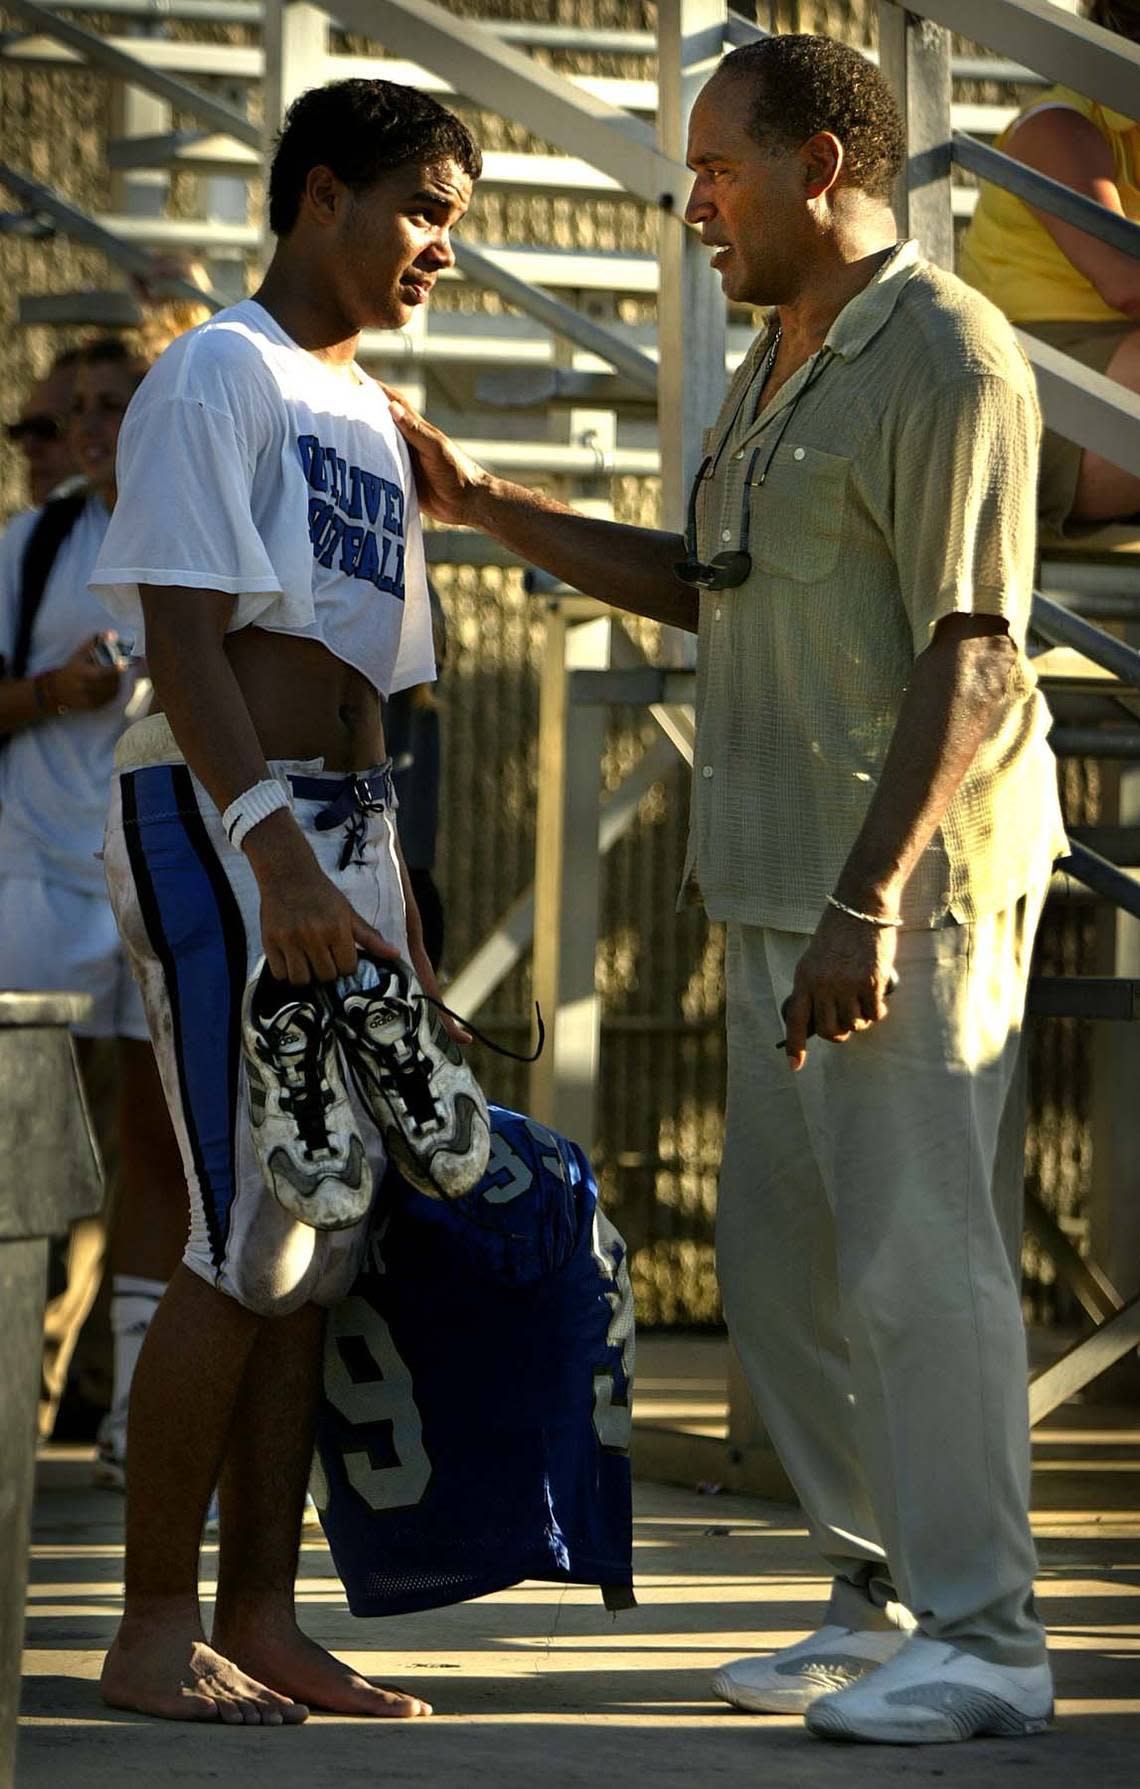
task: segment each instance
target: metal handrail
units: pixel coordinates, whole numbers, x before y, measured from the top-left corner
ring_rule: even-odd
[[[1140,74],[1140,45],[1083,18],[1065,12],[1048,0],[918,0],[908,9],[941,25],[961,38],[1032,64],[1053,83],[1061,83],[1129,117],[1135,112],[1137,85]]]
[[[77,53],[86,64],[152,93],[180,111],[188,113],[211,127],[255,148],[261,148],[262,128],[234,108],[172,76],[146,66],[135,57],[32,0],[10,0],[9,10],[28,20],[40,32],[58,41]]]
[[[1131,687],[1140,688],[1140,651],[1111,635],[1090,621],[1035,590],[1032,605],[1030,625],[1032,631],[1053,645],[1074,649],[1098,666]]]
[[[1131,876],[1083,844],[1071,841],[1070,855],[1057,861],[1056,868],[1072,876],[1094,892],[1104,897],[1134,917],[1140,918],[1140,884]]]
[[[650,395],[655,395],[657,384],[657,363],[652,358],[602,325],[513,274],[490,254],[468,241],[456,240],[454,244],[457,265],[465,275],[538,319],[557,333],[606,360],[620,373]]]
[[[1039,209],[1054,215],[1126,254],[1140,260],[1140,225],[1109,210],[1104,206],[1013,158],[1005,152],[983,144],[967,133],[954,131],[951,138],[951,155],[956,163]]]
[[[150,282],[153,278],[154,261],[150,251],[125,241],[106,229],[88,214],[72,205],[53,190],[0,162],[0,186],[8,189],[20,199],[32,216],[49,216],[54,227],[72,239],[94,248],[130,274]],[[201,288],[179,275],[154,281],[155,294],[162,297],[176,297],[203,304],[213,311],[223,308],[228,301],[214,290]]]
[[[1050,746],[1058,758],[1092,758],[1134,761],[1140,760],[1140,726],[1093,726],[1057,725],[1051,731],[1049,737]]]
[[[530,47],[594,53],[638,54],[654,58],[658,51],[656,31],[632,28],[564,25],[517,19],[487,18],[479,21],[505,41]],[[217,24],[241,24],[254,29],[261,27],[266,9],[262,0],[69,0],[67,12],[135,18],[156,23],[178,21]],[[952,73],[957,79],[1025,85],[1046,82],[1048,77],[1009,59],[956,53],[952,59]],[[724,40],[733,47],[767,35],[761,27],[737,14],[729,14]],[[877,52],[869,46],[862,51],[871,61],[877,60]]]

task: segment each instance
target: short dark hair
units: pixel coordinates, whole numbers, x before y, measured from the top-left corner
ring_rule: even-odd
[[[89,367],[109,366],[127,374],[136,390],[149,371],[155,357],[137,338],[133,331],[122,334],[97,336],[81,343],[75,350],[74,370]]]
[[[473,181],[482,173],[482,155],[471,133],[461,120],[422,91],[385,80],[349,79],[306,91],[290,105],[276,148],[269,179],[269,225],[275,236],[287,235],[296,223],[307,176],[314,167],[326,166],[354,192],[366,189],[388,171],[414,161],[428,166],[452,159]]]
[[[75,351],[75,367],[108,365],[138,373],[140,379],[149,368],[149,357],[137,342],[123,335],[96,336],[81,344]]]
[[[121,335],[94,336],[74,349],[74,365],[94,365],[107,364],[127,366],[137,364],[141,357],[136,347]]]
[[[758,143],[795,149],[821,131],[832,133],[844,147],[846,182],[873,197],[888,198],[905,158],[905,133],[899,109],[887,80],[873,64],[852,47],[823,36],[808,34],[773,35],[736,49],[724,58],[717,71],[749,81],[755,94],[748,129]]]

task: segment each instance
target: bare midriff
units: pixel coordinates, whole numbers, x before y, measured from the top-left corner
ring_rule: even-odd
[[[319,642],[250,627],[228,634],[223,645],[267,760],[324,758],[326,770],[348,772],[363,770],[382,761],[385,754],[378,693],[368,679]]]

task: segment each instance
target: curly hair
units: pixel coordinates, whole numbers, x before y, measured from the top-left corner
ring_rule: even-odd
[[[755,91],[748,131],[764,147],[796,148],[821,131],[831,132],[845,151],[844,183],[878,198],[888,199],[905,158],[905,133],[899,109],[884,75],[851,46],[815,34],[773,35],[734,50],[723,59],[717,72],[747,80]]]
[[[482,155],[466,124],[428,95],[416,89],[384,80],[348,79],[305,91],[290,105],[272,163],[269,182],[269,225],[275,236],[287,235],[296,223],[306,179],[314,167],[326,166],[354,192],[365,190],[388,171],[413,161],[427,166],[452,159],[474,181],[482,172]]]

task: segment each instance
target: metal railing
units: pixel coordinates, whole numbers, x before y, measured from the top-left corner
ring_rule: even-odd
[[[1076,90],[1127,116],[1134,116],[1140,87],[1140,46],[1039,0],[921,0],[905,15],[892,3],[880,4],[880,35],[902,96],[908,131],[908,188],[902,206],[934,259],[954,263],[952,167],[960,167],[1133,257],[1140,257],[1140,228],[955,128],[950,112],[950,31],[1038,69],[1042,78]],[[1124,1301],[1106,1275],[1082,1260],[1044,1208],[1029,1200],[1030,1229],[1098,1327],[1030,1384],[1031,1421],[1039,1420],[1135,1348],[1140,1336],[1140,1297]],[[1036,372],[1043,410],[1051,426],[1129,470],[1140,473],[1140,398],[1021,331],[1019,336]],[[1131,714],[1140,684],[1140,653],[1049,598],[1037,595],[1031,621],[1036,636],[1079,655],[1106,676],[1095,685]],[[1046,977],[1035,982],[1030,1009],[1044,1016],[1130,1021],[1140,1018],[1136,978]],[[1073,841],[1070,854],[1059,867],[1118,911],[1117,931],[1140,920],[1140,882],[1083,841]],[[1140,726],[1076,726],[1057,724],[1051,739],[1057,752],[1124,761],[1140,759]],[[1118,1160],[1135,1159],[1135,1125],[1118,1149]],[[1127,1127],[1135,1103],[1126,1094],[1127,1106],[1113,1122]],[[1126,1188],[1114,1183],[1111,1194],[1121,1201]],[[930,20],[945,29],[931,34]]]
[[[678,211],[688,183],[682,163],[685,107],[721,49],[764,35],[713,0],[660,0],[661,35],[620,33],[622,49],[661,50],[658,81],[560,76],[523,55],[522,46],[600,50],[617,47],[614,32],[458,18],[426,0],[338,0],[341,23],[376,35],[394,53],[382,59],[330,55],[329,20],[283,0],[256,7],[239,0],[77,0],[70,13],[267,26],[263,45],[189,45],[154,39],[107,40],[29,0],[9,1],[38,37],[6,36],[0,54],[14,60],[78,61],[159,100],[225,140],[213,146],[213,165],[248,178],[264,136],[236,107],[188,84],[187,74],[266,84],[266,131],[272,132],[299,86],[349,73],[385,74],[466,98],[518,120],[560,152],[529,181],[557,181],[575,167],[662,211],[666,275],[644,258],[546,254],[467,244],[465,271],[637,389],[639,401],[660,389],[666,522],[678,521],[678,498],[699,448],[699,428],[715,411],[725,368],[724,308]],[[544,800],[535,891],[519,898],[467,977],[484,995],[537,934],[543,941],[544,1006],[552,1018],[552,1043],[535,1088],[536,1112],[588,1137],[600,1011],[593,985],[599,855],[633,820],[638,783],[616,793],[598,821],[599,702],[645,703],[661,734],[648,769],[692,757],[691,675],[630,664],[630,643],[604,619],[573,629],[566,605],[553,624],[544,683]],[[953,259],[953,216],[971,201],[950,179],[955,164],[1137,256],[1140,230],[957,129],[951,79],[1061,81],[1129,113],[1140,90],[1140,50],[1039,0],[923,0],[916,9],[883,4],[883,66],[898,89],[908,128],[909,165],[900,218],[934,259]],[[148,244],[172,240],[254,247],[250,224],[91,217],[15,170],[0,170],[34,222],[41,214],[137,274],[149,266]],[[1140,471],[1140,407],[1076,362],[1030,344],[1049,420],[1086,443],[1111,428],[1112,452]],[[607,324],[594,323],[535,284],[661,293],[660,354]],[[1135,688],[1138,654],[1040,597],[1033,626]],[[582,455],[574,443],[504,443],[503,457],[547,451],[546,465],[565,471],[655,470],[642,449]],[[1136,882],[1083,842],[1065,866],[1095,891],[1140,916]],[[198,133],[134,137],[121,154],[122,166],[166,165],[208,150]],[[1057,1386],[1073,1388],[1076,1359],[1034,1395],[1037,1414]],[[1010,108],[972,108],[974,130],[1000,129]],[[950,29],[994,53],[966,59],[951,55]],[[559,882],[572,836],[577,892],[568,907]],[[411,362],[427,358],[427,333],[392,348]],[[496,173],[502,184],[527,184],[523,170],[503,159]],[[1117,1345],[1106,1329],[1096,1338],[1098,1363]],[[1106,729],[1090,729],[1102,754],[1116,743]],[[1135,1004],[1114,994],[1121,1016],[1134,1016]],[[580,191],[601,190],[579,170]],[[917,14],[947,29],[931,34]],[[1085,986],[1082,1011],[1099,997]]]

